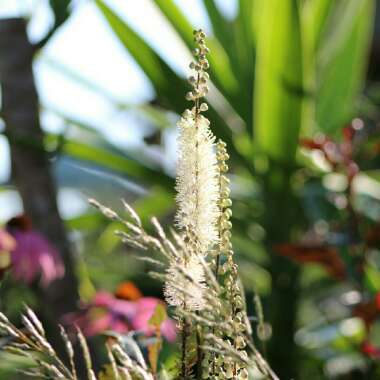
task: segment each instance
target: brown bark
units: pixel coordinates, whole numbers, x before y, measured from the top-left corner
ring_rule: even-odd
[[[10,143],[12,167],[12,181],[16,186],[22,198],[25,212],[32,220],[34,228],[43,233],[54,245],[59,251],[65,265],[66,273],[64,278],[56,281],[47,289],[43,291],[44,300],[42,309],[46,317],[57,322],[59,317],[64,313],[75,309],[78,297],[77,290],[77,282],[73,268],[73,260],[63,223],[59,214],[56,201],[56,190],[47,155],[43,147],[43,133],[41,129],[39,118],[39,102],[34,80],[32,65],[35,49],[27,38],[25,20],[18,18],[0,20],[0,82],[2,93],[2,116],[5,122],[7,135]]]

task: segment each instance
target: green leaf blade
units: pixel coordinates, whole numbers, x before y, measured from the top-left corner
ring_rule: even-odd
[[[320,87],[317,94],[316,115],[316,120],[318,125],[321,130],[329,134],[334,134],[355,116],[355,101],[364,84],[368,58],[367,54],[373,31],[374,9],[375,3],[371,0],[364,0],[360,2],[351,2],[352,7],[347,10],[348,14],[344,18],[342,15],[342,21],[348,28],[338,28],[341,32],[332,41],[321,47],[320,59],[319,78]],[[326,35],[326,40],[330,37]]]
[[[303,98],[302,58],[300,30],[300,24],[297,1],[267,0],[263,6],[263,11],[261,23],[259,27],[257,43],[256,72],[256,78],[254,100],[255,115],[254,120],[254,137],[260,150],[276,161],[284,163],[290,163],[294,161],[297,147],[301,121],[301,109]]]

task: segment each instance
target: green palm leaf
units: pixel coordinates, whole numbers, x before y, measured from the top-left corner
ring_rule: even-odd
[[[320,129],[328,133],[335,133],[356,114],[355,101],[359,92],[363,87],[368,58],[367,54],[372,35],[375,4],[373,0],[367,0],[359,1],[351,0],[348,5],[339,8],[330,20],[331,28],[326,31],[325,40],[320,49],[318,68],[318,80],[320,84],[317,95],[316,114],[316,120]],[[328,32],[332,29],[336,30],[334,34]],[[336,26],[337,21],[341,22]]]
[[[96,4],[112,29],[120,41],[133,57],[152,83],[156,91],[157,95],[163,106],[171,108],[178,112],[182,112],[186,106],[186,102],[182,96],[177,96],[178,93],[186,93],[187,87],[183,79],[179,77],[149,45],[136,33],[110,8],[106,4],[103,0],[96,0]]]
[[[209,56],[210,66],[210,70],[213,81],[222,93],[244,120],[245,116],[242,112],[241,101],[239,101],[239,83],[232,69],[230,59],[227,53],[217,39],[213,38],[208,38],[208,44],[212,52],[213,53]],[[175,4],[172,0],[155,0],[156,5],[158,6],[163,14],[172,25],[182,39],[189,48],[194,47],[193,34],[193,27],[177,6]]]
[[[267,0],[262,5],[262,14],[257,39],[256,78],[254,97],[255,120],[254,127],[254,134],[257,146],[271,158],[277,161],[288,163],[294,160],[300,128],[301,116],[301,108],[303,96],[302,59],[299,13],[297,1]]]

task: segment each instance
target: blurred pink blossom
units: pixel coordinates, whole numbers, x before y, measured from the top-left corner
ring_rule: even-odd
[[[12,251],[15,247],[16,246],[16,242],[14,238],[6,231],[2,229],[0,229],[0,251],[4,252],[8,252]]]
[[[32,229],[29,220],[24,216],[11,219],[7,224],[7,230],[14,239],[16,243],[11,252],[11,274],[17,280],[30,284],[36,279],[40,278],[40,282],[43,287],[47,286],[53,281],[64,276],[64,267],[59,254],[43,235]]]
[[[154,330],[152,326],[149,326],[149,322],[157,306],[161,302],[159,299],[152,297],[142,297],[136,302],[137,308],[136,312],[131,322],[132,328],[134,330],[141,331],[148,336],[153,334]],[[171,342],[175,340],[176,336],[175,323],[170,319],[166,319],[161,325],[161,333],[167,340]]]
[[[13,235],[17,243],[15,248],[12,252],[11,258],[12,266],[12,274],[15,279],[28,283],[31,283],[40,276],[41,280],[41,285],[45,287],[55,279],[60,278],[64,275],[64,268],[57,252],[42,235],[37,232],[32,230],[33,231],[15,231]]]
[[[14,238],[7,232],[4,230],[0,229],[0,280],[1,280],[5,272],[10,268],[11,262],[11,252],[16,246],[16,242]]]
[[[116,298],[113,294],[103,291],[98,291],[91,303],[85,306],[83,311],[76,313],[71,313],[65,317],[65,322],[78,325],[86,336],[91,336],[96,335],[107,330],[118,332],[122,334],[132,330],[140,332],[147,336],[154,335],[154,329],[149,325],[149,321],[153,314],[158,304],[163,302],[157,298],[149,297],[143,297],[135,301],[125,300]],[[173,321],[168,318],[161,324],[161,333],[166,340],[173,342],[176,337],[175,325]]]

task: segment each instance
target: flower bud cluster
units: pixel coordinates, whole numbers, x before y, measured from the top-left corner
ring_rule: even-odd
[[[207,83],[209,76],[207,72],[209,67],[209,63],[206,57],[209,51],[205,43],[205,33],[201,30],[197,30],[199,31],[194,31],[194,40],[197,45],[193,52],[195,60],[191,62],[189,67],[195,72],[191,75],[188,80],[193,89],[186,94],[186,100],[195,101],[195,110],[197,113],[207,111],[208,107],[206,103],[199,103],[200,98],[205,97],[209,90]]]
[[[230,342],[236,350],[241,351],[241,355],[247,355],[245,350],[247,345],[246,336],[246,328],[244,316],[244,303],[238,277],[237,265],[233,259],[233,253],[231,240],[231,232],[232,224],[229,220],[232,215],[231,207],[232,203],[230,197],[229,181],[225,174],[228,170],[228,166],[226,162],[229,158],[226,148],[226,144],[220,140],[217,145],[217,158],[221,174],[220,187],[220,207],[222,216],[220,221],[221,235],[221,251],[226,257],[226,261],[223,265],[221,271],[225,274],[224,281],[226,296],[230,301],[232,326],[231,324]],[[233,378],[238,379],[248,379],[248,372],[244,364],[235,362],[233,370]]]
[[[223,332],[217,329],[212,332],[214,336],[221,339],[232,350],[238,351],[241,356],[247,358],[246,345],[247,347],[244,304],[241,291],[238,280],[237,266],[233,260],[233,253],[231,239],[231,232],[232,224],[230,220],[232,215],[230,193],[229,180],[226,175],[229,169],[226,162],[229,158],[226,148],[226,144],[220,139],[216,145],[216,155],[218,163],[219,175],[219,242],[218,247],[214,252],[213,266],[215,267],[215,271],[216,277],[220,279],[226,304],[228,309],[223,318],[227,323],[227,327]],[[203,360],[203,370],[202,377],[205,379],[211,378],[220,379],[248,379],[248,372],[245,363],[222,353],[208,353]]]
[[[227,355],[217,354],[207,351],[206,350],[203,361],[203,366],[202,379],[215,379],[219,380],[232,379],[239,379],[244,380],[248,379],[248,373],[247,369],[233,358]]]

